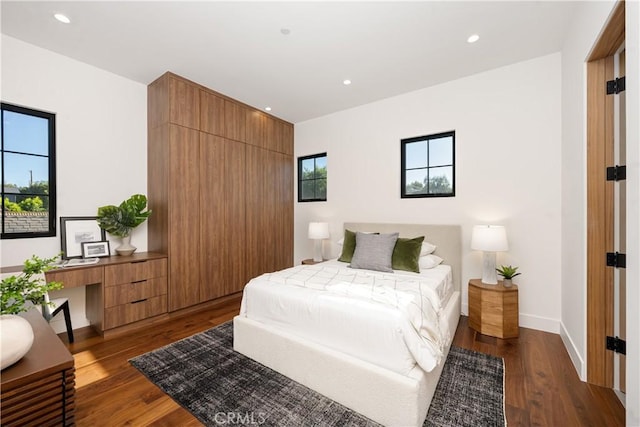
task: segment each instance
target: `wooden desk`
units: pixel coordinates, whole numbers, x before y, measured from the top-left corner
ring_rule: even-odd
[[[167,256],[161,253],[145,252],[126,256],[114,256],[102,258],[95,264],[84,266],[55,269],[46,273],[47,281],[61,281],[65,288],[84,286],[86,290],[86,316],[93,327],[100,333],[158,315],[167,313]]]
[[[518,288],[515,284],[508,288],[503,287],[502,281],[498,281],[498,285],[489,285],[482,283],[481,279],[470,279],[468,286],[469,312],[469,326],[479,332],[483,334],[501,338],[509,338],[518,337],[519,331]]]
[[[34,342],[29,352],[19,361],[1,372],[1,426],[34,425],[75,425],[75,377],[74,358],[54,332],[38,310],[33,309],[21,315],[31,323],[34,334]]]

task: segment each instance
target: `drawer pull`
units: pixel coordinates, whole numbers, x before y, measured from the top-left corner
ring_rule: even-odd
[[[140,303],[148,300],[146,299],[148,298],[143,298],[145,299],[135,300],[137,301],[132,301],[131,304],[135,304]]]
[[[138,264],[145,263],[148,261],[146,260],[141,260],[139,261],[132,261],[131,264]]]
[[[146,279],[142,280],[140,280],[132,282],[130,283],[134,284],[138,284],[141,283],[146,282]]]

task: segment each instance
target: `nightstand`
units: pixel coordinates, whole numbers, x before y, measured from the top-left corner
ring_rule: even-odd
[[[314,265],[320,263],[325,261],[315,261],[312,259],[305,259],[300,263],[303,265]]]
[[[497,285],[488,285],[481,282],[481,279],[470,279],[468,286],[469,312],[469,326],[475,330],[483,334],[500,338],[511,338],[518,337],[519,333],[519,327],[518,288],[515,284],[508,288],[505,288],[500,280]]]

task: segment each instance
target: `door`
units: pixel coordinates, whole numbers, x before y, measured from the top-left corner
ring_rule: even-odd
[[[614,95],[614,159],[616,165],[626,165],[626,97],[624,89]],[[621,178],[615,181],[614,188],[614,246],[619,253],[626,253],[626,180]],[[626,341],[626,268],[616,268],[614,272],[614,336],[619,337],[621,341]],[[614,353],[614,389],[625,393],[626,357],[623,353],[618,352]],[[614,57],[614,73],[619,82],[625,76],[625,52],[624,47]]]

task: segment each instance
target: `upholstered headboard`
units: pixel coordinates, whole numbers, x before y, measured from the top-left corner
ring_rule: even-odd
[[[353,223],[349,222],[344,224],[344,228],[353,231],[387,233],[398,232],[400,237],[411,238],[421,236],[425,236],[425,241],[429,242],[437,246],[437,250],[433,253],[444,259],[443,263],[451,266],[453,275],[454,288],[459,291],[461,290],[461,273],[462,269],[461,260],[461,226],[459,225],[405,224],[377,223]]]

